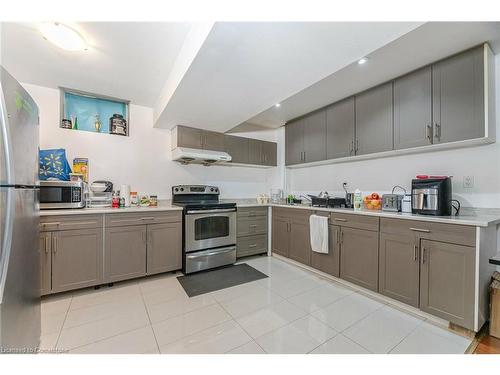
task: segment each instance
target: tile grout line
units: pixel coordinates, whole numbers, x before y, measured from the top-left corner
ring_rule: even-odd
[[[73,294],[72,292],[70,299],[70,301],[67,308],[63,322],[59,331],[57,339],[53,349],[56,350],[58,349],[58,345],[64,326],[65,323],[71,307],[71,305],[73,301]],[[66,351],[69,352],[69,350]]]
[[[415,328],[410,331],[407,335],[400,340],[397,344],[390,348],[390,350],[385,354],[391,354],[392,351],[398,346],[407,338],[420,327],[423,323],[427,321],[427,319],[423,319],[419,324],[417,324]]]
[[[249,332],[246,331],[240,324],[233,315],[229,312],[217,301],[217,302],[220,306],[232,319],[239,328],[249,336],[251,340],[250,341],[235,348],[230,349],[229,351],[233,350],[247,344],[252,341],[254,341],[263,351],[263,352],[267,354],[267,353],[249,333]],[[226,354],[228,352],[227,350]]]
[[[157,348],[159,354],[161,354],[161,353],[157,337],[150,317],[148,308],[144,299],[143,292],[142,294],[142,290],[139,285],[139,291],[143,305],[146,311],[147,316],[150,323],[149,325],[153,334],[153,336],[155,340]]]

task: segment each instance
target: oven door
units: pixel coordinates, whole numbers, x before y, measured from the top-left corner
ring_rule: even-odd
[[[233,245],[236,243],[236,208],[230,209],[196,210],[188,210],[185,215],[185,251],[189,252],[218,247]]]

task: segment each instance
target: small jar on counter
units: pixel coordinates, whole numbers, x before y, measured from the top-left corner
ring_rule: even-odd
[[[139,198],[137,192],[131,190],[130,195],[131,206],[139,206]]]
[[[150,195],[150,201],[149,203],[150,207],[157,207],[158,205],[158,199],[157,195]]]

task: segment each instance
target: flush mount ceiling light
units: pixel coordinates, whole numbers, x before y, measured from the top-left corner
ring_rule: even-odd
[[[368,58],[366,57],[361,58],[359,61],[358,59],[358,64],[361,65],[366,64],[364,63],[368,62]]]
[[[65,50],[72,51],[82,51],[88,49],[86,42],[82,36],[78,32],[72,28],[66,25],[60,23],[54,22],[45,22],[40,24],[39,29],[43,37],[47,40],[59,47]]]
[[[282,104],[279,103],[275,104],[275,107],[279,108],[281,105]]]

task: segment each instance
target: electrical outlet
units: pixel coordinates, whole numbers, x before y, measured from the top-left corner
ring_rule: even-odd
[[[474,177],[472,176],[464,176],[463,179],[463,187],[466,188],[473,188],[474,186]]]

